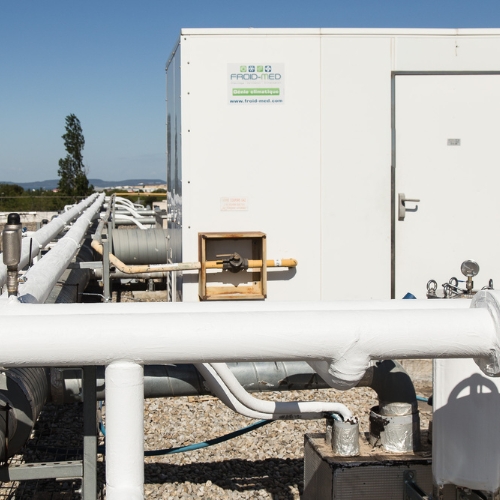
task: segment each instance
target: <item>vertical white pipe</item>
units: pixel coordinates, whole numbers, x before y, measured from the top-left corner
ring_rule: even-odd
[[[144,397],[144,379],[142,366],[131,361],[115,361],[105,368],[106,420],[106,500],[142,500],[144,485],[144,449],[143,445],[144,425],[143,411]]]

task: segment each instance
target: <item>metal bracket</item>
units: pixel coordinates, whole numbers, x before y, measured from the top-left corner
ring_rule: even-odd
[[[457,487],[457,497],[456,495],[457,500],[496,500],[498,497],[498,493],[487,493],[469,489],[461,487]]]
[[[431,497],[424,492],[415,482],[416,478],[416,472],[413,470],[409,470],[404,472],[403,478],[404,488],[404,500],[431,500]]]

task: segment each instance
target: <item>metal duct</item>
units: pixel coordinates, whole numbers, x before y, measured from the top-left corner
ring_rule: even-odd
[[[117,230],[112,232],[112,253],[120,260],[126,264],[164,264],[168,262],[167,235],[166,231],[162,229],[145,229],[143,230]]]
[[[304,362],[264,362],[262,363],[228,363],[229,367],[238,380],[247,391],[252,392],[323,389],[330,387]],[[192,364],[182,364],[178,365],[145,365],[144,370],[144,398],[169,397],[174,397],[211,394],[203,378]],[[82,370],[77,368],[51,368],[51,389],[52,401],[58,404],[65,404],[83,401]],[[97,398],[103,401],[105,396],[104,377],[104,367],[100,365],[97,369]]]
[[[243,387],[249,392],[264,392],[298,390],[313,390],[330,388],[328,384],[305,362],[264,362],[250,363],[228,363],[229,368]],[[178,365],[145,365],[144,370],[144,398],[167,397],[174,397],[211,394],[203,378],[192,364],[180,364]],[[358,386],[369,387],[376,392],[381,405],[385,406],[394,403],[405,403],[416,404],[416,394],[411,379],[402,366],[396,361],[382,361],[370,368]],[[51,387],[52,401],[58,404],[64,404],[83,401],[82,370],[78,368],[51,368]],[[100,365],[97,369],[97,399],[104,400],[104,367]]]
[[[0,460],[4,460],[16,454],[28,440],[35,423],[50,393],[46,368],[12,368],[0,371],[0,402],[7,403],[9,410],[8,422],[5,416],[5,410],[0,412]],[[5,441],[6,427],[8,427],[8,449],[6,458]]]

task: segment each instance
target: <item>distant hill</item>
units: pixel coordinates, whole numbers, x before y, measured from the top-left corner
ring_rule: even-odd
[[[124,186],[136,186],[142,183],[148,185],[161,184],[165,184],[166,180],[156,179],[148,179],[141,178],[137,179],[129,179],[117,181],[105,181],[101,179],[89,179],[89,181],[93,186],[98,188]],[[25,190],[42,188],[48,190],[56,188],[58,184],[59,178],[54,180],[47,180],[43,181],[19,183],[15,182],[8,182],[0,181],[0,184],[16,184],[20,186]]]

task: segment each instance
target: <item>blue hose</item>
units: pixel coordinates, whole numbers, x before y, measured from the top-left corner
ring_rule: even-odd
[[[429,403],[429,398],[423,396],[419,396],[417,395],[416,397],[417,401],[420,401],[430,404],[432,403]]]
[[[202,442],[180,447],[165,449],[147,451],[143,452],[145,456],[156,456],[173,454],[197,450],[218,444],[240,436],[256,429],[272,422],[275,420],[260,420],[253,423],[248,426],[238,430],[216,438]],[[99,428],[104,437],[106,434],[106,429],[101,421],[99,424]],[[105,446],[99,446],[97,449],[98,453],[105,454]]]

